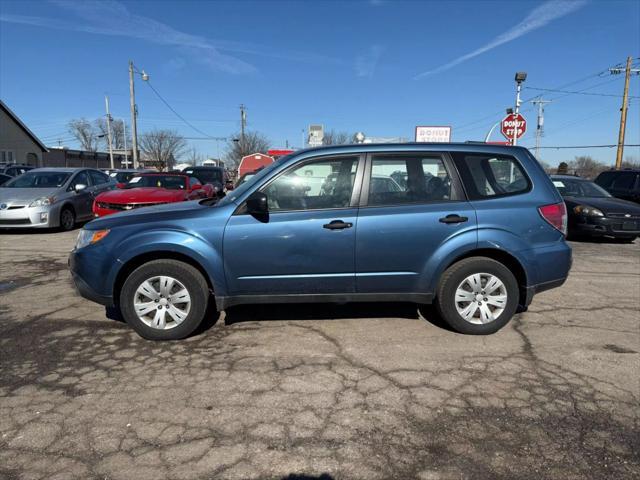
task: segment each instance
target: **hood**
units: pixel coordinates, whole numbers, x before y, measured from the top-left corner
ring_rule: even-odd
[[[193,201],[169,203],[161,205],[147,207],[120,212],[102,217],[89,222],[85,228],[93,230],[98,229],[109,229],[120,226],[126,226],[154,222],[170,223],[175,220],[181,220],[200,215],[211,210],[215,206],[200,205],[198,200]]]
[[[145,187],[143,188],[117,189],[102,193],[96,197],[97,201],[122,204],[131,203],[150,203],[173,202],[183,200],[186,192],[182,190],[170,190],[162,188]]]
[[[4,204],[27,205],[38,198],[54,196],[61,190],[58,188],[14,188],[0,187],[0,204]]]
[[[605,197],[601,198],[595,197],[566,197],[565,201],[570,208],[579,205],[585,205],[594,207],[602,211],[605,215],[616,214],[629,214],[633,216],[640,216],[640,205],[636,203],[613,197]]]

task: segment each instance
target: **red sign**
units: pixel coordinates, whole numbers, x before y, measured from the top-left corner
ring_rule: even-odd
[[[518,113],[519,114],[509,114],[505,116],[501,123],[501,132],[506,139],[513,140],[515,130],[515,138],[521,138],[526,131],[526,120],[522,115]]]

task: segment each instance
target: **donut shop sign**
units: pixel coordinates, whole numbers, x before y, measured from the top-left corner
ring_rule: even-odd
[[[451,141],[451,126],[416,126],[415,131],[415,142],[440,143],[446,143]]]

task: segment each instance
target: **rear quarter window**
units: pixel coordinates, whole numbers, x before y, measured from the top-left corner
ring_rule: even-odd
[[[452,154],[457,168],[460,174],[468,196],[472,200],[478,200],[522,194],[528,192],[531,188],[531,182],[520,164],[514,157],[499,155],[457,152]]]

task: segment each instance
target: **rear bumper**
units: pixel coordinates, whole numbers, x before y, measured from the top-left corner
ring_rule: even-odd
[[[530,304],[535,294],[561,286],[566,280],[572,266],[572,251],[570,246],[563,240],[541,247],[523,252],[526,260],[525,265],[531,265],[527,272],[527,277],[528,283],[521,291],[521,301],[525,307]]]
[[[597,237],[607,236],[617,238],[624,237],[640,236],[640,219],[634,218],[627,219],[623,218],[599,217],[583,217],[570,224],[569,228],[571,234],[578,235]]]
[[[554,280],[543,283],[537,285],[525,287],[524,304],[523,306],[528,307],[531,303],[535,294],[548,290],[559,287],[565,283],[567,277]]]

